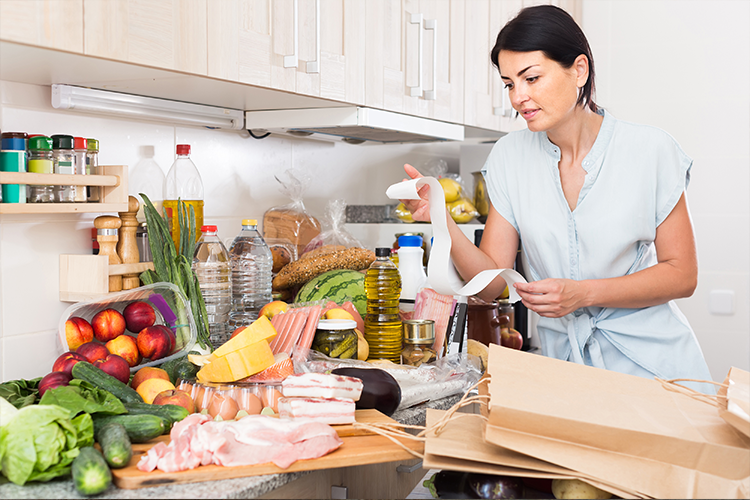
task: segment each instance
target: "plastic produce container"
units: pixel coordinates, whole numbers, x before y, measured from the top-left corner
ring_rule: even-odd
[[[278,399],[283,396],[281,383],[269,382],[245,383],[241,382],[227,383],[199,383],[195,381],[179,380],[176,387],[190,394],[196,406],[196,411],[216,417],[212,413],[217,413],[221,410],[225,412],[226,410],[213,405],[215,396],[220,395],[225,399],[232,398],[236,404],[235,411],[244,410],[244,414],[240,412],[239,417],[235,414],[223,413],[224,420],[237,418],[249,414],[258,414],[263,408],[270,407],[276,415],[278,411],[277,405]]]
[[[70,350],[66,339],[65,328],[66,321],[72,317],[80,317],[91,323],[93,317],[102,310],[109,308],[114,309],[121,313],[130,303],[138,301],[146,302],[153,306],[156,318],[155,325],[163,325],[171,329],[175,335],[175,347],[170,355],[154,360],[144,358],[141,363],[130,368],[131,373],[136,371],[143,367],[160,365],[170,360],[185,356],[195,345],[197,337],[197,330],[188,300],[175,284],[165,282],[161,282],[125,291],[112,293],[95,300],[77,303],[68,307],[61,317],[59,324],[58,337],[63,352]],[[137,337],[138,332],[131,332],[127,330],[122,334]]]

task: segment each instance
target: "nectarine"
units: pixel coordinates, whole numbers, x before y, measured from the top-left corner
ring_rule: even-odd
[[[107,348],[102,344],[92,341],[83,344],[76,349],[77,353],[82,355],[92,364],[99,359],[104,359],[110,354]]]
[[[118,311],[111,308],[107,308],[97,313],[92,319],[91,325],[92,325],[94,336],[99,341],[104,343],[115,338],[125,332],[126,325],[125,320],[122,314]]]
[[[127,334],[123,334],[107,342],[105,346],[111,354],[117,354],[126,360],[130,367],[138,365],[141,361],[141,355],[138,349],[137,343],[135,338]]]
[[[77,349],[81,345],[94,339],[94,335],[92,327],[90,323],[84,319],[79,317],[70,317],[65,324],[65,332],[68,349],[73,350]]]
[[[145,381],[152,378],[158,378],[163,380],[170,381],[169,375],[164,369],[156,367],[143,367],[138,370],[134,375],[130,383],[130,384],[133,389],[137,389],[140,384]]]
[[[130,367],[126,360],[115,354],[109,354],[103,359],[99,359],[94,362],[93,365],[124,383],[127,384],[130,378]]]
[[[126,329],[134,333],[138,333],[144,328],[154,325],[156,318],[155,311],[151,305],[142,301],[137,301],[131,303],[123,309],[123,314],[126,324]]]
[[[71,375],[72,367],[79,361],[88,361],[88,359],[82,354],[73,351],[69,351],[59,356],[54,363],[52,368],[53,372],[62,372]]]
[[[171,338],[161,325],[157,325],[145,328],[139,332],[136,340],[138,349],[143,357],[155,360],[165,357],[170,353],[172,344]]]
[[[138,385],[136,391],[143,399],[145,403],[152,404],[156,396],[161,392],[176,389],[170,381],[159,378],[149,378]]]

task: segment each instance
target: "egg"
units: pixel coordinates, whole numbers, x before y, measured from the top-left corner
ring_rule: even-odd
[[[274,412],[278,412],[277,405],[278,407],[278,400],[283,396],[281,392],[274,388],[269,386],[265,388],[262,392],[262,398],[263,406],[273,408]]]
[[[209,405],[213,397],[214,389],[210,387],[201,386],[197,386],[195,393],[194,401],[197,409],[200,411],[206,409]]]
[[[225,394],[217,393],[212,398],[208,408],[208,413],[214,418],[220,417],[223,420],[231,420],[235,418],[239,409],[237,402],[230,396]]]
[[[250,415],[259,414],[263,408],[263,404],[260,398],[248,390],[244,390],[239,399],[239,407]]]

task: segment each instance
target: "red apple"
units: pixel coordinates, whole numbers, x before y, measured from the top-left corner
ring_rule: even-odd
[[[104,343],[115,338],[124,333],[126,325],[123,315],[115,309],[108,308],[99,312],[93,317],[91,322],[95,338]]]
[[[85,343],[93,340],[94,336],[92,327],[90,323],[84,319],[79,317],[70,317],[65,324],[65,332],[68,349],[73,350]]]
[[[126,328],[133,333],[138,333],[144,328],[154,325],[156,318],[155,311],[151,305],[142,301],[135,301],[124,308],[123,313],[126,324]]]
[[[125,359],[131,367],[138,365],[141,361],[141,355],[138,349],[136,338],[126,334],[123,334],[107,342],[105,345],[109,353],[118,355]]]
[[[137,338],[137,343],[138,349],[142,356],[149,359],[154,360],[162,358],[168,355],[171,350],[171,338],[160,325],[148,327],[139,332]]]
[[[157,325],[165,331],[169,337],[170,341],[170,347],[169,354],[170,354],[174,351],[176,344],[176,337],[174,332],[168,327],[164,325]]]
[[[192,397],[186,391],[176,389],[172,390],[166,390],[156,395],[152,404],[161,405],[166,405],[168,404],[180,406],[188,410],[189,413],[195,413],[195,406]]]
[[[54,363],[52,368],[53,372],[61,372],[66,374],[71,375],[72,367],[79,361],[89,361],[84,355],[73,351],[69,351],[59,356]]]
[[[235,337],[236,336],[248,326],[246,325],[238,327],[234,330],[230,337],[230,339]]]
[[[127,361],[121,357],[115,354],[109,354],[103,359],[99,359],[92,364],[98,368],[119,380],[125,384],[127,384],[130,378],[130,367]]]
[[[41,397],[47,390],[62,386],[67,386],[72,378],[72,376],[68,373],[53,371],[42,378],[39,384],[39,396]]]
[[[106,358],[110,354],[107,348],[102,344],[93,341],[83,344],[76,349],[76,353],[83,355],[87,361],[93,364],[97,360]]]

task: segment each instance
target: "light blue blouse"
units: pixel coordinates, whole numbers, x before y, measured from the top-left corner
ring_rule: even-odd
[[[689,182],[692,161],[669,134],[657,128],[620,121],[601,109],[603,121],[595,143],[581,164],[587,173],[575,210],[571,211],[562,190],[558,166],[561,157],[559,148],[549,140],[545,132],[517,131],[502,137],[494,146],[483,169],[491,202],[498,213],[514,226],[520,237],[528,268],[528,282],[557,277],[578,280],[617,277],[634,273],[657,263],[654,241],[657,228],[672,211]],[[539,318],[538,329],[543,355],[644,377],[712,379],[690,324],[673,301],[660,305],[638,309],[592,307],[580,309],[561,318]],[[713,386],[695,383],[694,388],[713,394]]]

